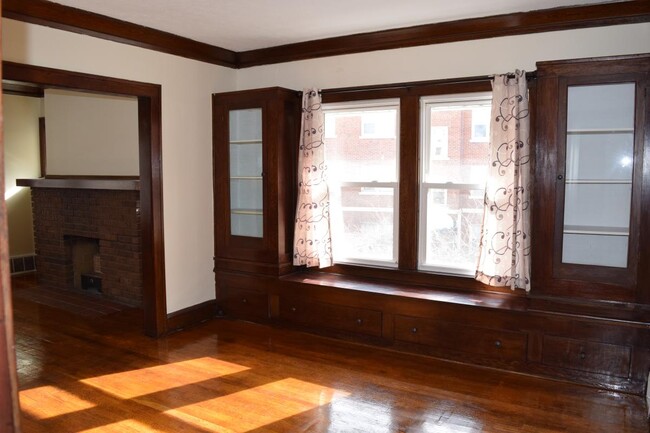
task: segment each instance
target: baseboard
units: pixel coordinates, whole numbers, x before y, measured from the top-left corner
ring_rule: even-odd
[[[11,274],[14,275],[32,272],[36,271],[36,260],[35,255],[23,255],[19,256],[14,256],[9,258],[10,264]]]
[[[213,318],[217,315],[217,305],[216,300],[211,300],[171,313],[167,315],[167,333],[173,333],[197,325]]]

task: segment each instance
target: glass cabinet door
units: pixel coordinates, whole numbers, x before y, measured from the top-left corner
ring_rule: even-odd
[[[262,112],[261,108],[229,110],[229,149],[230,213],[230,235],[263,238],[263,165]]]
[[[562,252],[562,263],[626,268],[628,264],[628,254],[634,155],[635,83],[569,86],[567,93],[566,163],[564,185],[564,212]]]

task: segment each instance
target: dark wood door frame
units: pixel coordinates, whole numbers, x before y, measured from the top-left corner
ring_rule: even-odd
[[[10,273],[6,205],[5,201],[1,199],[0,204],[0,432],[13,433],[20,433],[20,410],[18,397],[15,346],[13,326]],[[0,91],[0,190],[5,191],[3,125],[2,94]],[[2,40],[2,25],[0,20],[0,48]],[[2,77],[2,72],[0,68],[0,82]],[[0,49],[0,61],[3,56]]]
[[[167,330],[165,274],[163,227],[161,127],[161,86],[153,84],[22,64],[10,62],[3,62],[3,74],[5,79],[34,83],[46,87],[134,97],[138,98],[139,152],[141,233],[142,237],[143,305],[144,315],[144,330],[146,335],[156,337],[164,334]]]

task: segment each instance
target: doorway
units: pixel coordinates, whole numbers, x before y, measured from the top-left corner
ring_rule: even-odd
[[[138,132],[140,187],[140,208],[142,247],[142,277],[143,281],[142,304],[144,316],[144,331],[147,336],[157,337],[166,333],[166,298],[164,268],[164,258],[161,159],[161,89],[159,85],[41,67],[8,62],[3,62],[3,79],[29,83],[45,88],[63,89],[102,94],[136,97],[138,102]]]

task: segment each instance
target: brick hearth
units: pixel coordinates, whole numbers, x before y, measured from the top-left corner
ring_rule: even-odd
[[[137,210],[139,206],[139,191],[131,190],[62,189],[32,187],[32,193],[36,254],[38,277],[41,284],[63,289],[73,290],[73,268],[70,239],[77,238],[97,239],[99,243],[99,252],[101,263],[102,294],[108,298],[139,306],[142,302],[142,254],[140,228],[140,220]]]

